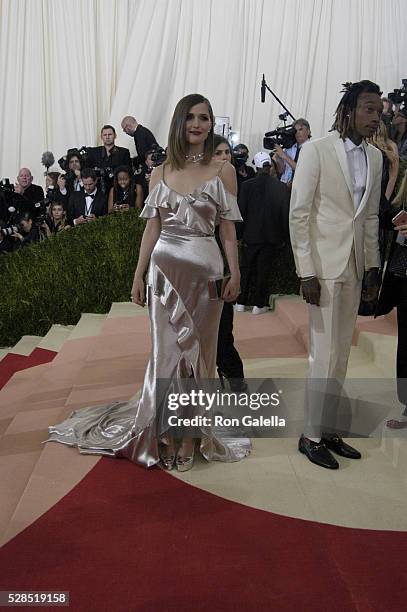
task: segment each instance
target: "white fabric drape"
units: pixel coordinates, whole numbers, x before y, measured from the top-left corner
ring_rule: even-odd
[[[153,131],[160,143],[166,144],[170,118],[177,100],[185,94],[197,91],[210,98],[216,115],[231,116],[231,123],[253,154],[262,148],[263,133],[277,126],[282,109],[268,94],[265,105],[260,103],[260,82],[263,71],[269,85],[295,115],[309,118],[314,136],[321,136],[330,128],[342,82],[367,78],[378,82],[385,93],[399,86],[400,79],[407,76],[407,3],[402,0],[237,0],[34,0],[0,0],[0,125],[1,129],[0,176],[15,179],[19,167],[26,166],[32,170],[37,183],[43,182],[40,160],[43,151],[52,150],[57,160],[70,146],[97,145],[100,126],[111,122],[120,133],[120,119],[130,113]],[[131,139],[121,133],[117,143],[134,150]]]

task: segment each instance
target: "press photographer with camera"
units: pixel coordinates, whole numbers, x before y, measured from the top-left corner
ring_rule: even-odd
[[[67,193],[65,188],[65,194],[61,193],[60,185],[66,185],[65,181],[62,181],[63,176],[58,172],[48,172],[45,179],[46,189],[46,193],[45,200],[48,205],[56,201],[60,202],[67,203],[68,197]]]
[[[398,110],[395,115],[392,124],[392,130],[393,138],[397,145],[399,153],[399,157],[404,160],[407,160],[407,106],[405,106]]]
[[[114,170],[120,166],[131,166],[130,151],[126,148],[115,146],[116,133],[115,128],[110,125],[104,125],[101,130],[101,139],[104,145],[88,149],[87,162],[87,167],[94,168],[98,168],[104,170],[105,179],[108,178],[108,187],[110,187],[112,182]]]
[[[138,170],[134,176],[135,182],[141,186],[144,201],[147,198],[149,190],[149,181],[154,168],[164,163],[167,154],[163,148],[156,144],[151,149],[147,151],[143,162],[140,162]]]
[[[11,237],[10,236],[3,233],[3,228],[5,224],[0,218],[0,255],[5,254],[12,252],[15,248],[15,244]]]
[[[14,186],[15,193],[20,195],[26,200],[32,204],[34,204],[44,199],[44,192],[42,188],[38,185],[33,184],[33,177],[30,170],[27,168],[21,168],[17,177],[17,181]]]
[[[159,146],[153,134],[149,129],[138,123],[136,119],[132,116],[126,116],[122,119],[121,126],[124,132],[129,136],[133,137],[138,157],[140,162],[144,162],[149,151],[150,151],[155,147]]]
[[[84,190],[72,194],[69,200],[68,213],[68,224],[76,226],[95,220],[96,218],[107,214],[107,202],[105,194],[98,186],[97,176],[96,171],[91,168],[85,168],[81,173]]]
[[[295,130],[295,138],[296,142],[290,147],[284,150],[279,144],[275,144],[273,159],[277,166],[277,171],[281,174],[280,181],[286,184],[290,189],[291,186],[298,159],[302,146],[310,140],[311,136],[310,124],[305,118],[299,118],[294,122],[293,127]]]
[[[42,219],[38,222],[35,222],[32,214],[29,210],[18,216],[15,229],[10,237],[14,240],[19,242],[19,246],[24,247],[34,242],[38,242],[45,237]]]
[[[236,171],[238,188],[238,193],[240,192],[240,188],[242,183],[247,180],[251,179],[255,177],[255,172],[252,167],[247,165],[247,161],[249,156],[249,152],[248,148],[245,144],[241,143],[234,147],[233,152],[233,163],[235,167]]]
[[[60,158],[59,163],[66,173],[60,175],[57,182],[60,192],[64,199],[68,201],[73,192],[82,191],[83,187],[81,176],[82,163],[81,156],[78,150],[75,149],[68,151],[66,158]]]
[[[129,167],[121,166],[116,169],[113,186],[110,190],[108,201],[108,214],[119,212],[127,211],[131,208],[136,208],[141,210],[143,206],[143,192],[140,184],[135,183],[132,179],[132,173]]]

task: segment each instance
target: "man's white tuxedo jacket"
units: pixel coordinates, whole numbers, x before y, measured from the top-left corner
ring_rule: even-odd
[[[365,191],[357,211],[354,206],[352,183],[344,144],[338,133],[334,132],[328,136],[308,143],[301,151],[293,180],[290,208],[290,234],[298,277],[316,276],[323,279],[336,279],[345,271],[354,244],[358,278],[362,279],[365,270],[380,266],[378,238],[378,216],[381,188],[382,156],[379,150],[369,144],[365,145],[367,161],[367,179]]]

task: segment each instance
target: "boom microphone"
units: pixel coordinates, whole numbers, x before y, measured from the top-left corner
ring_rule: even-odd
[[[41,162],[46,168],[48,171],[48,168],[54,164],[55,160],[53,153],[49,151],[47,151],[42,154]]]
[[[261,86],[261,102],[264,103],[265,101],[266,89],[266,85],[265,78],[264,74],[263,74]]]

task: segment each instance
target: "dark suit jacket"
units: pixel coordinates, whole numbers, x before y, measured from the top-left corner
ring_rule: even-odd
[[[84,192],[74,192],[70,198],[68,208],[68,223],[73,226],[73,221],[82,215],[84,216],[86,205]],[[100,189],[98,189],[93,201],[91,213],[97,217],[102,216],[107,214],[107,201],[106,197]]]
[[[32,184],[27,188],[26,188],[23,194],[23,198],[28,201],[32,204],[38,203],[44,199],[44,193],[43,188],[39,186],[34,184]]]
[[[147,128],[139,124],[136,129],[133,136],[138,156],[143,163],[147,153],[153,146],[158,144],[152,132]]]
[[[126,166],[131,167],[130,151],[126,148],[114,146],[111,150],[109,155],[107,155],[106,150],[104,146],[91,148],[89,151],[87,162],[88,167],[98,167],[103,168],[110,167],[114,169],[120,166]]]
[[[290,194],[285,185],[273,177],[263,174],[259,174],[253,179],[247,180],[242,184],[238,199],[239,208],[244,222],[236,224],[237,236],[248,244],[258,244],[265,243],[277,245],[281,245],[288,240],[289,235],[288,224]]]

